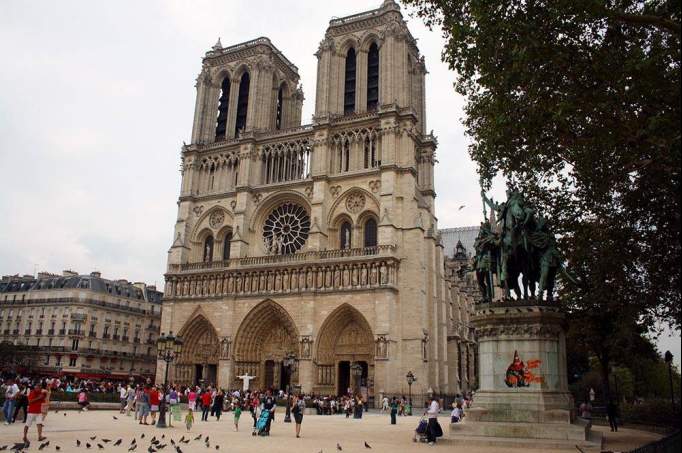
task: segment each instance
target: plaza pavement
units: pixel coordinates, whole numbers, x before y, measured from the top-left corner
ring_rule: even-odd
[[[181,446],[183,453],[216,451],[215,446],[219,446],[219,452],[279,453],[303,453],[336,452],[336,443],[340,444],[344,452],[388,452],[393,453],[438,451],[476,453],[541,453],[548,449],[532,449],[532,443],[521,445],[517,448],[473,445],[459,441],[455,438],[440,442],[434,447],[412,441],[414,430],[418,422],[418,417],[399,417],[397,425],[391,426],[387,414],[368,413],[362,420],[346,419],[342,416],[326,416],[308,415],[304,417],[300,439],[295,439],[293,423],[282,423],[283,413],[277,413],[270,437],[251,437],[252,420],[248,412],[242,415],[239,433],[233,431],[233,418],[231,413],[226,413],[219,423],[212,416],[208,422],[197,421],[190,432],[191,438],[203,433],[201,442],[195,440]],[[145,453],[153,436],[159,438],[163,435],[162,443],[170,444],[160,453],[176,453],[169,442],[171,438],[176,441],[184,435],[188,438],[184,425],[164,429],[136,424],[133,419],[114,411],[102,410],[83,413],[74,411],[51,412],[47,418],[44,434],[51,443],[42,452],[57,452],[55,445],[60,447],[59,453],[86,452],[127,452],[133,436],[137,439],[138,446],[134,453]],[[634,448],[660,437],[654,434],[624,428],[618,434],[606,433],[606,449],[617,451]],[[9,426],[0,425],[0,447],[20,442],[23,425],[16,423]],[[35,426],[29,430],[30,451],[38,452],[39,444]],[[440,422],[447,438],[448,434],[448,417],[441,417]],[[124,440],[117,448],[112,445],[119,437]],[[210,448],[206,447],[203,438],[209,436]],[[108,444],[102,443],[101,438],[112,439]],[[76,439],[81,439],[82,447],[76,447]],[[555,450],[576,453],[576,449]],[[93,446],[88,450],[85,446],[86,441]],[[368,443],[373,449],[366,449],[364,442]],[[101,443],[104,448],[99,450],[96,443]],[[141,439],[142,432],[146,438]]]

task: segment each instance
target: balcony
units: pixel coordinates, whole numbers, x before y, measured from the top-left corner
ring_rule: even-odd
[[[31,330],[29,329],[25,329],[24,331],[24,335],[29,336],[27,335],[31,335]]]
[[[127,336],[122,336],[121,339],[121,341],[125,342],[129,342],[129,337]]]
[[[175,299],[220,296],[249,295],[258,296],[276,294],[325,292],[354,290],[363,291],[381,288],[396,289],[400,259],[397,255],[397,247],[392,245],[384,245],[375,247],[314,252],[307,252],[285,255],[238,258],[224,262],[202,263],[194,263],[170,266],[170,272],[166,274],[166,299]],[[207,265],[207,270],[200,270]],[[218,265],[224,263],[223,268]]]
[[[88,337],[92,338],[96,338],[96,333],[95,331],[91,331],[88,333]]]
[[[106,333],[102,335],[102,339],[110,339],[111,337],[111,335],[107,333]]]
[[[112,339],[116,341],[119,341],[121,337],[119,337],[121,336],[116,334],[114,335],[113,335]]]
[[[18,335],[19,333],[19,329],[14,329],[12,332],[13,335]]]
[[[84,321],[86,319],[86,315],[82,313],[71,313],[71,315],[70,316],[72,320],[80,321]]]
[[[66,334],[66,329],[60,329],[59,331],[59,335],[62,336]]]
[[[156,344],[156,340],[150,338],[146,340],[146,344],[150,345],[154,345]]]
[[[3,330],[3,335],[9,335],[10,333],[10,329],[7,329]]]
[[[55,334],[55,329],[49,329],[48,331],[48,335],[52,336],[53,335]]]
[[[135,337],[133,340],[133,343],[138,344],[140,343],[140,339],[139,337]]]
[[[35,335],[41,335],[43,334],[43,330],[41,329],[37,329],[35,333]]]
[[[84,336],[84,332],[78,329],[69,329],[68,331],[68,335],[73,336],[83,337]]]

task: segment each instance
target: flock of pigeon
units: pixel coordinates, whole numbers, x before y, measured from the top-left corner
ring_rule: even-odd
[[[169,444],[176,453],[184,453],[181,446],[186,445],[194,441],[204,442],[206,448],[211,448],[210,437],[200,434],[192,438],[183,436],[177,441],[170,439],[168,443],[165,439],[165,433],[158,440],[155,435],[149,440],[149,444],[146,449],[147,453],[154,453],[165,449]],[[105,450],[109,445],[119,447],[123,442],[122,437],[112,443],[112,439],[103,438],[97,439],[97,436],[91,436],[88,441],[83,442],[79,439],[76,439],[74,447],[79,448],[85,447],[85,451],[96,447],[98,451]],[[11,448],[7,445],[0,446],[0,451],[4,451],[8,450],[18,453],[25,453],[29,446],[28,443],[21,442],[14,444]],[[128,452],[143,453],[143,446],[138,450],[139,444],[134,436],[128,447]],[[49,440],[39,445],[38,449],[40,452],[51,445]],[[54,445],[55,451],[62,451],[62,446],[58,445]],[[342,446],[337,442],[336,451],[343,451]],[[140,442],[142,443],[146,436],[143,432],[140,436]],[[372,448],[366,441],[363,446],[367,449]],[[214,444],[215,450],[220,450],[219,444]],[[114,421],[119,417],[113,416]],[[321,449],[318,453],[324,453]],[[64,416],[68,415],[64,412]]]

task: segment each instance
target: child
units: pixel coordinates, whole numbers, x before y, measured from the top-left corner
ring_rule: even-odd
[[[190,409],[189,407],[188,412],[185,418],[185,422],[187,430],[188,431],[190,431],[193,423],[194,422],[194,418],[193,413],[191,407]]]
[[[453,409],[451,412],[451,423],[457,423],[461,421],[464,416],[464,411],[463,413],[461,402],[456,402],[458,403],[453,403]]]
[[[235,402],[234,415],[234,419],[235,431],[238,432],[238,428],[239,420],[242,410],[241,405],[238,401],[236,404]]]

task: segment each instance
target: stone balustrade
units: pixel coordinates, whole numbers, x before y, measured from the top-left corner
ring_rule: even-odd
[[[278,294],[343,290],[362,290],[378,288],[390,288],[396,286],[399,260],[394,254],[395,246],[380,246],[369,248],[307,252],[298,254],[240,258],[224,262],[204,263],[192,263],[188,265],[171,266],[170,272],[166,274],[166,299],[182,299],[186,298]]]

